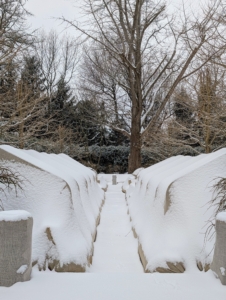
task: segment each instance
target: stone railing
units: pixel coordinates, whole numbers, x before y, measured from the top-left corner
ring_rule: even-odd
[[[213,261],[211,265],[211,269],[220,280],[223,285],[226,285],[226,212],[222,212],[217,215],[215,228],[216,230],[216,240],[214,254]]]
[[[30,280],[31,272],[32,268],[31,259],[32,239],[32,235],[33,219],[29,213],[25,211],[18,210],[16,211],[4,211],[0,212],[0,286],[8,287],[12,285],[17,282],[21,282]]]

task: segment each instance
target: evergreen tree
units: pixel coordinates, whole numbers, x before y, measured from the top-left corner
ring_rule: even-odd
[[[44,90],[44,79],[42,75],[41,66],[39,61],[37,57],[33,56],[25,56],[24,59],[23,66],[21,74],[21,82],[23,86],[24,89],[29,90],[29,98],[40,97],[41,92],[45,91]]]
[[[70,107],[73,103],[75,99],[72,95],[71,87],[68,85],[63,76],[62,75],[57,85],[57,89],[55,95],[52,100],[51,106],[51,110],[54,111],[61,111]]]
[[[79,101],[76,106],[75,119],[75,126],[77,138],[77,142],[81,145],[86,146],[95,145],[93,144],[101,145],[105,144],[105,136],[107,133],[105,129],[102,125],[101,117],[103,116],[103,112],[97,107],[93,101],[89,100],[82,100],[84,101]]]
[[[63,76],[62,75],[57,85],[57,89],[54,96],[53,97],[51,103],[51,114],[54,120],[55,120],[55,124],[68,127],[73,128],[74,123],[75,105],[74,107],[75,98],[72,94],[71,87],[68,85]]]
[[[173,112],[177,121],[183,123],[191,123],[192,119],[193,112],[191,108],[191,100],[184,87],[182,87],[180,91],[174,98]]]
[[[173,107],[172,111],[175,118],[171,123],[170,126],[170,136],[176,141],[180,141],[184,143],[184,144],[188,143],[190,146],[194,143],[190,141],[190,139],[189,132],[192,128],[194,120],[194,112],[191,103],[192,103],[192,99],[191,98],[186,91],[187,90],[183,87],[182,86],[178,93],[174,96],[173,101]]]
[[[0,97],[1,113],[1,117],[6,118],[10,118],[13,110],[15,110],[16,87],[17,81],[17,71],[16,64],[12,61],[9,62],[9,63],[3,66],[1,66],[0,71]]]

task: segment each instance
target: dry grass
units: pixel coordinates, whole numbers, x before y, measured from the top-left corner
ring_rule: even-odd
[[[213,240],[215,237],[215,220],[218,213],[222,211],[226,211],[226,178],[218,177],[220,178],[216,178],[217,182],[212,186],[213,196],[212,200],[208,203],[209,205],[209,209],[214,207],[214,212],[210,220],[208,220],[206,229],[205,234],[204,247],[208,240],[209,241]],[[213,247],[212,251],[215,248]]]

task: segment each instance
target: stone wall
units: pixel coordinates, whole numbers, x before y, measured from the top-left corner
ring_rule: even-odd
[[[5,211],[0,213],[0,286],[4,286],[8,287],[12,285],[17,282],[22,282],[30,280],[31,273],[32,267],[31,261],[32,245],[32,234],[33,220],[30,214],[24,211]]]
[[[214,254],[213,261],[211,265],[211,269],[220,280],[223,285],[226,285],[226,212],[222,212],[217,215],[215,228],[216,230],[216,238]]]

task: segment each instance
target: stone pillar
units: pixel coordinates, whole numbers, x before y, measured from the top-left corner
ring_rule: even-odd
[[[17,282],[21,282],[30,280],[31,273],[32,267],[31,261],[32,241],[32,234],[33,220],[30,214],[25,211],[18,210],[16,211],[1,211],[0,214],[0,286],[9,287]]]
[[[113,185],[117,185],[117,177],[118,176],[114,175],[112,177],[112,183]]]
[[[226,212],[222,212],[217,215],[215,228],[216,230],[216,238],[214,254],[213,261],[211,265],[211,269],[220,280],[223,285],[226,285]]]

